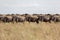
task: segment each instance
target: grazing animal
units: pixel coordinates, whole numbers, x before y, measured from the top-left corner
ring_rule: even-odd
[[[13,16],[12,19],[12,21],[17,23],[18,22],[24,22],[25,20],[25,19],[15,16]]]
[[[54,22],[60,22],[60,17],[55,17],[53,16],[51,20]]]
[[[4,22],[8,22],[8,18],[6,17],[5,17],[1,20]]]
[[[34,22],[39,23],[38,18],[36,18],[29,16],[31,17],[26,17],[26,19],[25,17],[26,21],[30,22]]]
[[[44,22],[48,22],[51,23],[52,15],[48,14],[44,16],[43,19]]]
[[[12,21],[13,23],[16,22],[17,17],[16,16],[12,16]]]
[[[25,20],[25,19],[18,17],[16,17],[15,21],[18,22],[24,22]]]
[[[43,16],[38,16],[38,20],[42,22],[47,22],[51,23],[51,16],[49,15],[50,16],[46,15],[41,15]]]
[[[51,23],[51,21],[56,22],[60,22],[60,15],[58,14],[53,14],[55,15],[49,14],[35,14],[31,15],[27,14],[21,14],[23,15],[18,14],[14,15],[16,14],[12,14],[2,15],[0,13],[0,23],[1,21],[4,22],[9,22],[7,23],[12,22],[14,23],[15,21],[16,23],[20,22],[24,23],[22,22],[28,21],[30,24],[30,22],[34,22],[39,23],[39,21],[43,22],[47,22]]]
[[[1,23],[4,17],[2,16],[0,16],[0,21]]]
[[[44,17],[42,16],[38,16],[38,20],[42,22]]]
[[[7,23],[12,22],[12,18],[4,17],[3,17],[2,21],[5,22],[9,22]]]

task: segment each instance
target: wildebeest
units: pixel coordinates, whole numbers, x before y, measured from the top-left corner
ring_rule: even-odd
[[[50,22],[53,21],[53,22],[60,22],[60,15],[57,14],[51,15],[51,14],[47,15],[47,18],[45,14],[44,18],[46,17],[46,19],[48,19],[48,20],[46,20],[47,21]],[[45,21],[45,20],[44,21]]]
[[[15,21],[18,22],[24,22],[26,20],[18,17],[17,17]]]
[[[38,18],[33,17],[29,16],[28,16],[24,19],[26,19],[26,21],[30,22],[34,22],[39,23]]]
[[[2,16],[0,16],[0,21],[1,23],[4,17]]]
[[[47,22],[51,23],[51,17],[53,16],[49,15],[40,15],[39,17],[38,15],[38,20],[42,22]]]
[[[42,22],[44,17],[45,16],[38,16],[38,20]]]
[[[52,17],[52,15],[50,14],[45,14],[43,20],[44,22],[48,22],[51,23]]]
[[[4,17],[2,21],[4,22],[8,22],[8,18],[6,17]]]
[[[5,17],[7,16],[3,17],[2,21],[5,22],[12,22],[12,16],[11,18],[9,17]]]
[[[10,14],[12,15],[8,14],[6,15],[1,15],[0,17],[0,21],[5,22],[13,22],[14,24],[14,22],[18,23],[19,22],[23,22],[27,21],[30,22],[34,22],[39,23],[39,21],[43,22],[47,22],[51,23],[51,21],[56,22],[60,22],[60,15],[58,14],[52,14],[54,15],[48,14],[32,14],[34,15],[24,14],[22,15],[18,14],[14,15],[16,14]],[[23,17],[23,18],[22,19],[22,17]]]
[[[12,19],[12,21],[17,23],[18,22],[24,22],[26,20],[24,18],[16,16],[13,16]]]
[[[60,17],[58,16],[54,16],[50,19],[54,22],[60,22]]]

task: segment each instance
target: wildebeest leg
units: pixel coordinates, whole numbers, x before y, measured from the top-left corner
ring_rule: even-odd
[[[40,21],[36,21],[37,25],[39,22]]]
[[[12,17],[12,20],[11,20],[14,25],[13,19]]]
[[[17,19],[16,22],[17,23],[18,23]]]
[[[28,22],[30,23],[31,20],[29,18]]]
[[[4,24],[6,22],[6,18],[5,20],[3,19]]]
[[[51,23],[51,21],[48,22]]]
[[[36,21],[37,25],[39,22],[37,19]]]
[[[48,20],[49,23],[51,23],[51,20]]]
[[[14,24],[14,21],[11,22]]]

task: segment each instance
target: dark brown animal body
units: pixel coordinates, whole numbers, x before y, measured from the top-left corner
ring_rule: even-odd
[[[60,17],[53,16],[52,19],[53,22],[60,22]]]
[[[42,16],[38,16],[38,20],[42,22],[47,22],[51,23],[51,17],[53,16],[47,15],[40,15]]]
[[[1,20],[4,22],[12,22],[12,17],[11,19],[7,17],[5,17]]]
[[[17,17],[15,21],[18,22],[24,22],[25,20],[25,19],[18,17]]]
[[[18,22],[24,22],[25,20],[25,19],[15,16],[13,16],[12,19],[12,21],[17,23]]]
[[[34,22],[39,23],[38,18],[36,18],[29,16],[31,17],[26,17],[26,19],[25,17],[26,21],[30,22]]]
[[[5,22],[9,22],[7,23],[11,22],[15,23],[13,22],[19,23],[17,22],[22,22],[22,23],[26,21],[30,22],[34,22],[39,23],[39,21],[43,22],[47,22],[51,23],[51,21],[56,22],[60,22],[60,15],[58,14],[52,14],[54,15],[48,14],[32,14],[34,15],[24,14],[22,15],[18,14],[14,15],[16,14],[9,14],[5,15],[0,15],[0,21]],[[23,17],[23,18],[22,19],[22,17]]]

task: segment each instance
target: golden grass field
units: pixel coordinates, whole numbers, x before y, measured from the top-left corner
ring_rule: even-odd
[[[60,40],[60,23],[55,23],[51,22],[53,23],[48,23],[40,22],[39,24],[35,23],[31,23],[25,22],[24,24],[22,23],[13,23],[15,24],[11,23],[0,23],[0,40]]]

